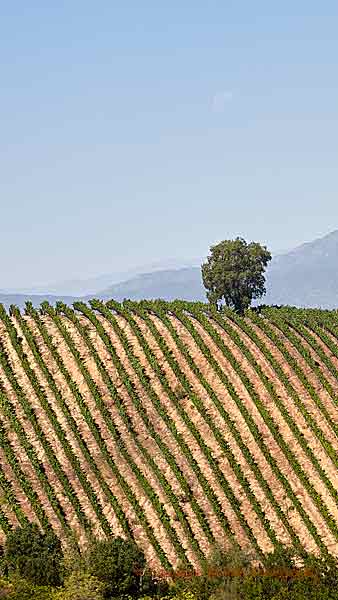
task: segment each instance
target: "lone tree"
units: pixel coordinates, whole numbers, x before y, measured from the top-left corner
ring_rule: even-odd
[[[266,293],[264,273],[267,265],[272,257],[266,247],[254,242],[248,243],[238,236],[235,240],[225,240],[210,248],[210,255],[202,266],[202,276],[204,287],[206,288],[208,301],[218,309],[225,303],[241,315],[249,307],[253,299],[259,298]]]

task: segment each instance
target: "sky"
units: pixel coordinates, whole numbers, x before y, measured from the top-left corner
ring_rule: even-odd
[[[0,2],[0,289],[19,288],[68,279],[90,277],[168,258],[206,256],[210,245],[237,235],[266,244],[273,251],[290,248],[338,228],[338,1],[288,0],[281,2],[242,0],[100,1],[73,0],[59,1]]]

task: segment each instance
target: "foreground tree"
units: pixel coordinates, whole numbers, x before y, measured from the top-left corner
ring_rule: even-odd
[[[52,530],[47,532],[42,532],[37,525],[33,523],[29,523],[23,527],[19,527],[8,534],[5,545],[5,550],[2,562],[2,568],[5,574],[11,576],[16,575],[36,585],[45,586],[56,586],[60,584],[61,580],[61,569],[62,553],[61,544],[59,540]]]
[[[148,595],[154,591],[155,586],[150,573],[147,568],[145,558],[143,552],[133,541],[127,540],[118,537],[107,540],[93,540],[83,557],[86,572],[88,573],[104,584],[103,596],[106,598],[139,597],[143,595]]]
[[[209,302],[219,309],[224,303],[240,314],[249,307],[253,299],[260,298],[266,292],[264,272],[268,263],[271,259],[271,255],[266,247],[254,242],[248,243],[238,236],[235,240],[225,240],[211,248],[207,262],[202,265],[202,278]]]

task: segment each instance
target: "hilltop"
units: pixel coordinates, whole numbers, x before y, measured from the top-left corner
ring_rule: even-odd
[[[287,309],[250,310],[244,319],[229,311],[223,314],[211,312],[207,305],[180,302],[104,303],[95,300],[91,304],[77,303],[74,310],[60,303],[56,310],[44,303],[41,314],[28,305],[26,316],[13,307],[10,314],[0,309],[0,483],[1,487],[0,524],[2,538],[15,525],[31,520],[52,528],[64,540],[72,529],[83,541],[90,530],[101,536],[111,534],[134,537],[154,569],[168,569],[182,562],[198,567],[216,544],[251,549],[262,557],[281,544],[319,553],[337,553],[338,527],[337,417],[338,325],[334,312]]]

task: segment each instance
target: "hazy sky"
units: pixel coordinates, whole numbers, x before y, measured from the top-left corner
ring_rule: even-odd
[[[338,1],[288,0],[281,2],[242,0],[99,1],[71,0],[54,2],[13,0],[0,3],[0,250],[1,254],[0,289],[104,273],[167,257],[205,256],[211,243],[238,235],[267,243],[272,250],[294,246],[338,228]]]

